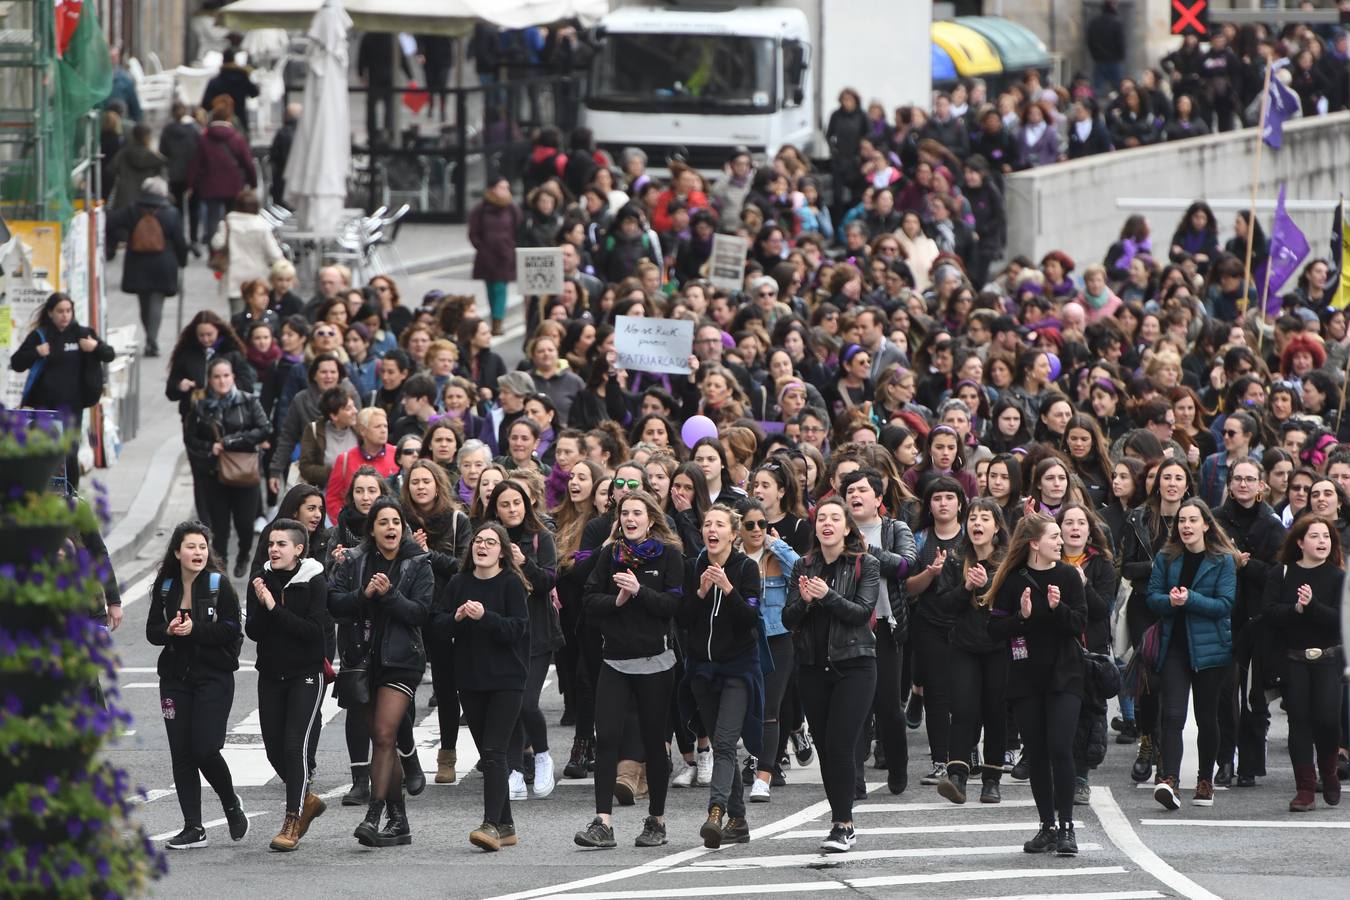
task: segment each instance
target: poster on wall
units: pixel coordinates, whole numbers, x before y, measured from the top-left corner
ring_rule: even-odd
[[[8,339],[0,344],[0,378],[3,384],[3,392],[0,397],[6,407],[15,408],[21,405],[23,389],[26,381],[26,373],[11,371],[10,358],[30,332],[33,319],[51,293],[45,288],[11,283],[6,286],[3,302],[0,306],[0,316],[5,320],[0,326],[0,334],[7,332]]]

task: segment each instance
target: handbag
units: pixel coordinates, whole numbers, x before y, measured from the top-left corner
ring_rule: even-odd
[[[228,271],[229,265],[229,229],[227,220],[222,219],[222,225],[224,229],[224,242],[220,249],[211,249],[208,258],[208,267],[219,276],[223,276]]]
[[[369,672],[370,648],[360,661],[359,665],[351,666],[344,665],[336,674],[336,694],[341,707],[349,710],[358,708],[369,704],[371,697],[370,674]]]
[[[323,660],[323,683],[325,687],[334,683],[337,677],[331,661],[326,657]]]
[[[1112,648],[1114,655],[1124,663],[1128,663],[1134,654],[1134,649],[1131,643],[1127,617],[1127,605],[1132,592],[1132,586],[1127,579],[1122,578],[1119,583],[1115,605],[1112,610],[1111,620],[1112,636]]]
[[[1156,670],[1159,664],[1161,656],[1162,628],[1162,619],[1147,627],[1143,635],[1139,649],[1139,656],[1150,670]]]
[[[258,487],[261,482],[259,456],[257,450],[241,451],[222,450],[218,458],[218,479],[223,486],[241,488]],[[223,442],[223,438],[219,424],[215,426],[217,440]]]

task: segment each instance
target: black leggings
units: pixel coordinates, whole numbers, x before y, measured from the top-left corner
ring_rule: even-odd
[[[877,680],[873,708],[880,740],[885,753],[888,771],[894,774],[887,780],[892,784],[899,784],[908,765],[908,742],[904,710],[907,694],[902,689],[904,656],[904,645],[897,647],[891,633],[891,625],[882,619],[876,627],[877,661]]]
[[[1081,707],[1081,698],[1075,693],[1052,692],[1017,698],[1012,703],[1024,744],[1023,758],[1029,765],[1031,786],[1041,823],[1054,824],[1057,814],[1059,823],[1072,822],[1075,781],[1075,768],[1073,744]]]
[[[1318,760],[1336,757],[1340,735],[1341,691],[1339,654],[1330,662],[1322,660],[1312,662],[1292,659],[1288,662],[1283,682],[1283,694],[1288,717],[1289,737],[1289,755],[1294,766],[1311,766]]]
[[[865,721],[872,707],[877,677],[876,659],[869,657],[860,657],[832,667],[800,666],[798,674],[798,688],[819,756],[823,782],[835,824],[851,822],[855,787],[855,749]]]
[[[448,641],[438,646],[428,648],[433,687],[437,702],[437,716],[440,732],[440,747],[444,750],[456,750],[460,724],[460,703],[455,681],[453,644]]]
[[[641,741],[646,757],[650,816],[663,816],[670,769],[665,740],[670,699],[674,686],[673,669],[646,675],[626,675],[602,662],[595,692],[595,730],[596,740],[595,787],[596,813],[609,815],[612,811],[613,793],[624,728],[630,710],[635,711],[638,719]]]
[[[370,729],[366,717],[360,709],[349,710],[345,720],[345,734],[350,763],[354,767],[369,766],[371,761],[371,742]],[[397,747],[400,756],[410,756],[415,748],[413,732],[414,722],[413,705],[409,704],[404,720],[400,723],[396,738]],[[458,732],[458,719],[454,729]]]
[[[221,753],[234,694],[234,673],[225,673],[201,667],[188,682],[165,678],[160,679],[161,706],[170,750],[174,782],[185,826],[202,825],[200,780],[198,773],[205,777],[226,808],[234,808],[236,800],[231,773]]]
[[[1006,714],[1005,693],[1008,670],[1008,652],[1004,647],[987,653],[971,653],[954,646],[950,650],[948,668],[950,683],[952,719],[949,746],[952,761],[968,761],[983,724],[985,775],[1000,777],[1006,746]]]
[[[576,630],[578,664],[575,685],[575,738],[590,740],[596,736],[595,719],[596,713],[598,681],[603,664],[603,644],[599,630],[582,617]]]
[[[216,474],[206,463],[194,461],[191,466],[194,486],[194,496],[199,516],[212,530],[212,549],[222,561],[228,558],[230,527],[232,521],[238,538],[238,558],[248,558],[253,538],[253,524],[258,512],[260,497],[258,487],[228,487],[221,484]]]
[[[523,771],[523,748],[528,745],[536,755],[548,752],[547,726],[540,706],[540,698],[551,659],[551,653],[531,656],[525,687],[520,699],[519,715],[510,735],[507,757],[511,770]]]
[[[915,638],[913,643],[917,657],[916,683],[923,684],[923,706],[932,762],[945,764],[952,756],[949,751],[950,713],[950,699],[948,695],[948,668],[951,648],[945,631],[921,619],[913,618],[910,624]]]
[[[496,825],[513,824],[508,787],[507,746],[521,713],[522,691],[498,690],[494,691],[462,691],[460,697],[471,734],[479,751],[482,762],[484,781],[484,822]]]
[[[1196,671],[1192,670],[1188,648],[1174,642],[1169,645],[1161,672],[1161,775],[1179,777],[1183,753],[1183,730],[1187,720],[1189,700],[1193,697],[1198,730],[1197,743],[1197,777],[1202,780],[1212,780],[1219,742],[1218,707],[1220,689],[1226,672],[1223,666]]]
[[[277,680],[258,673],[258,695],[260,726],[267,758],[274,770],[286,785],[286,811],[299,814],[308,780],[307,759],[309,748],[319,729],[324,690],[322,671],[310,675]]]
[[[759,772],[771,773],[777,767],[780,756],[780,730],[785,738],[786,730],[780,728],[780,714],[794,668],[795,650],[791,633],[768,637],[768,644],[774,664],[774,671],[764,676],[764,713],[762,749],[757,768]]]

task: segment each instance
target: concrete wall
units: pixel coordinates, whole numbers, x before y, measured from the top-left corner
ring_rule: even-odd
[[[1014,174],[1005,179],[1009,242],[1006,257],[1024,254],[1036,260],[1052,249],[1062,249],[1079,261],[1100,260],[1114,241],[1126,216],[1137,211],[1149,216],[1156,252],[1161,253],[1181,217],[1181,211],[1116,208],[1116,198],[1250,199],[1255,128],[1186,141],[1126,150]],[[1263,148],[1258,198],[1274,201],[1280,182],[1286,182],[1288,200],[1334,200],[1350,191],[1350,112],[1286,123],[1282,150]],[[1314,254],[1326,254],[1333,212],[1295,212],[1290,214],[1307,235]],[[1233,212],[1218,212],[1221,240],[1232,237]],[[1272,213],[1264,212],[1259,216],[1268,230]]]

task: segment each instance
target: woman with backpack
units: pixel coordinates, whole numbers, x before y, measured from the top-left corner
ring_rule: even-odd
[[[248,820],[234,786],[229,767],[221,753],[234,697],[234,681],[242,640],[238,598],[211,553],[211,530],[198,522],[183,522],[174,529],[151,592],[146,625],[147,641],[163,648],[157,661],[162,713],[167,734],[178,801],[185,827],[166,844],[169,849],[183,850],[207,847],[208,840],[202,820],[200,783],[203,776],[221,800],[232,840],[241,841],[248,831]]]
[[[76,321],[73,299],[65,293],[57,292],[50,295],[34,318],[30,332],[9,360],[12,371],[28,373],[22,393],[21,406],[33,409],[63,410],[77,418],[83,410],[98,403],[102,395],[104,380],[102,365],[115,359],[113,348],[102,341],[94,331]],[[73,489],[78,487],[80,474],[77,451],[73,451],[67,459],[67,477]]]
[[[141,321],[145,334],[145,357],[159,357],[158,337],[165,298],[178,294],[180,287],[180,270],[186,266],[189,249],[180,214],[169,198],[169,186],[163,177],[145,178],[140,188],[140,198],[134,204],[116,210],[107,216],[106,235],[107,256],[111,259],[120,243],[126,244],[121,291],[137,296]]]

